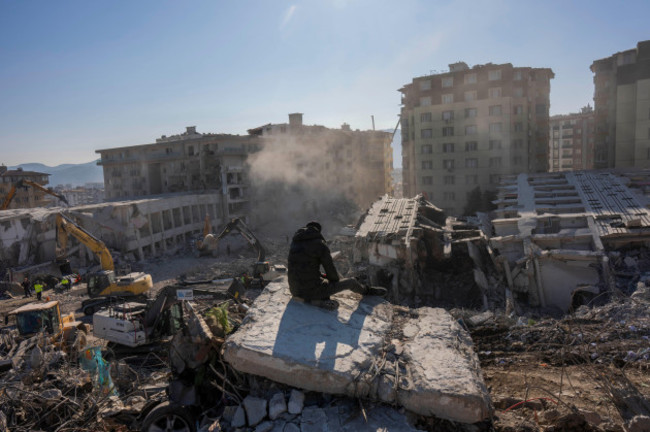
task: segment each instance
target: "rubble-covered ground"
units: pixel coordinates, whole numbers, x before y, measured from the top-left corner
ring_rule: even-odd
[[[368,430],[489,431],[645,431],[650,430],[650,385],[650,298],[646,295],[629,296],[644,287],[641,264],[633,269],[629,259],[626,267],[617,267],[620,284],[627,287],[602,305],[582,308],[561,318],[506,316],[502,313],[456,309],[451,312],[470,330],[495,409],[492,422],[476,425],[462,425],[433,418],[416,417],[397,407],[393,409],[364,401],[311,392],[303,392],[262,379],[235,373],[225,365],[219,375],[211,376],[210,383],[222,397],[220,407],[205,413],[201,430],[300,431]],[[171,374],[169,360],[164,352],[120,356],[108,365],[116,392],[110,391],[97,373],[55,350],[32,350],[10,370],[0,370],[0,431],[136,431],[142,424],[143,414],[160,398]],[[208,279],[237,276],[249,271],[256,254],[245,245],[228,256],[195,258],[189,250],[167,257],[142,263],[141,270],[152,274],[157,290],[179,279]],[[288,240],[259,235],[268,252],[267,259],[273,263],[286,264]],[[83,286],[58,295],[46,290],[45,295],[62,302],[62,313],[76,310],[84,296]],[[332,239],[331,249],[344,251],[335,264],[344,277],[357,275],[358,271],[347,259],[345,240]],[[15,298],[0,301],[0,316],[29,300]],[[0,358],[7,355],[13,345],[4,331],[0,346]],[[234,327],[244,314],[235,307],[229,309]],[[89,345],[105,349],[103,342],[89,337]],[[252,289],[247,292],[247,302],[253,301],[258,291]],[[624,256],[614,264],[624,266]],[[636,252],[640,261],[646,252]],[[200,306],[205,311],[211,305]]]

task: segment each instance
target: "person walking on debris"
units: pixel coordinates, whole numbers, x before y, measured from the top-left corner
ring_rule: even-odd
[[[24,296],[25,298],[30,297],[32,297],[31,288],[31,284],[28,277],[26,276],[25,276],[23,281],[22,284],[21,284],[24,290],[25,295]]]
[[[334,265],[330,251],[321,232],[321,224],[313,220],[297,231],[292,238],[288,259],[288,279],[290,291],[293,296],[313,305],[332,310],[338,308],[338,303],[329,297],[344,290],[349,290],[364,295],[386,296],[387,290],[382,287],[369,287],[352,278],[341,279]],[[321,265],[326,272],[321,274]]]
[[[40,301],[42,296],[43,286],[43,284],[41,280],[39,279],[37,279],[34,284],[34,289],[36,293],[37,299],[38,300]]]

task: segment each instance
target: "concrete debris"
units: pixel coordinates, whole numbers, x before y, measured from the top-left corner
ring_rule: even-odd
[[[283,393],[275,393],[269,402],[269,417],[272,421],[276,419],[283,413],[287,412],[288,407]]]
[[[390,304],[373,297],[359,299],[340,294],[335,297],[340,304],[338,311],[332,312],[291,300],[286,279],[269,284],[257,299],[239,330],[225,342],[224,359],[240,372],[263,376],[276,381],[307,390],[379,400],[380,395],[388,398],[384,402],[397,403],[410,411],[423,415],[432,415],[466,423],[473,423],[486,419],[490,413],[490,402],[469,337],[459,325],[442,309],[421,308],[403,315],[395,314]],[[399,357],[387,350],[393,335],[403,335],[404,339],[403,354]],[[294,413],[290,400],[289,412]],[[380,385],[382,375],[386,380]]]
[[[267,415],[267,401],[264,399],[248,396],[243,400],[243,405],[246,412],[246,416],[247,420],[249,426],[255,426],[261,422]]]
[[[288,406],[288,412],[291,414],[301,414],[304,404],[305,396],[303,392],[293,389],[290,394]]]

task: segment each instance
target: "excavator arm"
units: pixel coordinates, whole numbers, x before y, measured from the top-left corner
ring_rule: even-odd
[[[103,242],[79,226],[63,214],[59,213],[56,217],[57,235],[58,242],[62,250],[65,251],[67,247],[68,236],[72,235],[80,242],[89,248],[94,253],[98,256],[103,270],[114,271],[114,262],[109,250]]]
[[[62,201],[67,205],[69,205],[69,203],[65,197],[61,194],[59,194],[50,189],[43,186],[35,182],[28,180],[22,180],[22,184],[31,186],[53,196],[57,197],[58,199]]]
[[[62,195],[57,193],[52,190],[41,185],[35,182],[29,180],[23,179],[13,185],[4,200],[1,206],[0,205],[0,210],[5,210],[8,208],[16,194],[17,188],[22,187],[30,186],[56,197],[62,201],[67,205],[69,204],[66,198]]]
[[[259,241],[255,236],[247,225],[239,218],[234,218],[226,225],[222,231],[217,237],[217,241],[221,240],[225,236],[233,230],[237,230],[252,247],[257,251],[258,255],[257,261],[262,263],[265,259],[265,255],[266,253],[264,248]]]

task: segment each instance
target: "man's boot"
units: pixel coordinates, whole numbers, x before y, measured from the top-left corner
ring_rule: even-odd
[[[387,295],[387,289],[383,287],[379,286],[366,286],[367,289],[365,295],[377,296],[384,297]]]

